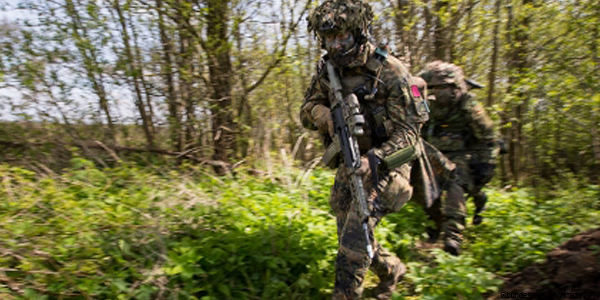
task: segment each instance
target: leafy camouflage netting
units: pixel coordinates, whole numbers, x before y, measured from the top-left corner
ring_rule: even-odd
[[[308,17],[308,30],[316,34],[321,31],[328,30],[351,31],[359,28],[364,36],[368,36],[368,29],[374,17],[373,10],[369,4],[359,0],[327,0],[311,11]]]
[[[438,60],[427,64],[423,70],[419,75],[421,77],[427,82],[429,87],[438,85],[453,84],[457,85],[463,92],[467,92],[467,88],[463,72],[461,68],[453,64],[443,62]]]

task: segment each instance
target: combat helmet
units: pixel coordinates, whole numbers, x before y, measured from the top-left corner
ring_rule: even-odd
[[[356,44],[351,53],[346,53],[345,56],[356,54],[359,46],[367,42],[370,35],[370,28],[374,15],[372,7],[368,3],[358,0],[327,0],[312,10],[307,18],[308,24],[308,31],[314,33],[321,43],[321,48],[325,49],[325,44],[323,40],[323,35],[330,32],[350,32],[353,34]]]
[[[428,87],[432,87],[444,85],[453,85],[457,87],[464,93],[468,92],[467,85],[463,72],[461,68],[456,65],[450,63],[446,63],[438,60],[430,63],[426,65],[424,69],[419,74],[420,77],[424,79],[427,83]]]

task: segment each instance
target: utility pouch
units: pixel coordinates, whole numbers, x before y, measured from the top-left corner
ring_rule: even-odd
[[[390,170],[394,169],[412,160],[416,157],[416,149],[414,145],[411,145],[406,147],[383,158],[383,162],[389,171]]]

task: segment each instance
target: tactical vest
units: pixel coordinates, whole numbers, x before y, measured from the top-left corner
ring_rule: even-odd
[[[433,101],[431,117],[429,121],[425,126],[423,133],[423,137],[430,143],[438,149],[443,152],[461,151],[467,149],[469,141],[472,137],[470,131],[471,107],[472,101],[470,94],[466,94],[454,105],[442,105]]]
[[[357,97],[361,105],[361,110],[366,122],[364,126],[365,135],[358,137],[359,147],[362,153],[374,147],[379,147],[383,142],[387,141],[393,128],[386,105],[389,96],[387,84],[382,79],[381,73],[385,68],[391,58],[385,49],[377,48],[373,54],[368,58],[365,65],[360,67],[342,69],[340,74],[344,97],[353,92]],[[418,136],[421,127],[429,118],[429,107],[412,78],[405,78],[401,80],[401,89],[405,102],[406,119],[408,124],[415,129]],[[324,85],[328,87],[327,76],[321,76]]]

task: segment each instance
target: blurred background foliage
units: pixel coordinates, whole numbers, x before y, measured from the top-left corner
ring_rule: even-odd
[[[314,37],[306,32],[306,14],[318,2],[308,0],[250,1],[228,0],[11,0],[0,7],[0,121],[0,146],[3,152],[2,161],[31,165],[31,156],[56,171],[68,165],[71,153],[64,148],[79,147],[85,157],[108,166],[115,161],[106,148],[131,155],[148,152],[212,165],[219,174],[224,174],[240,161],[251,165],[262,164],[270,171],[283,152],[308,165],[321,151],[319,138],[312,133],[307,135],[298,120],[298,110],[321,52]],[[467,76],[484,84],[485,88],[476,92],[495,119],[511,152],[500,160],[499,176],[503,185],[540,185],[545,182],[560,183],[568,173],[575,173],[597,182],[600,159],[600,98],[598,94],[600,5],[594,1],[480,0],[372,0],[377,15],[372,29],[374,43],[385,42],[407,63],[415,74],[428,62],[439,59],[455,63],[463,67]]]

